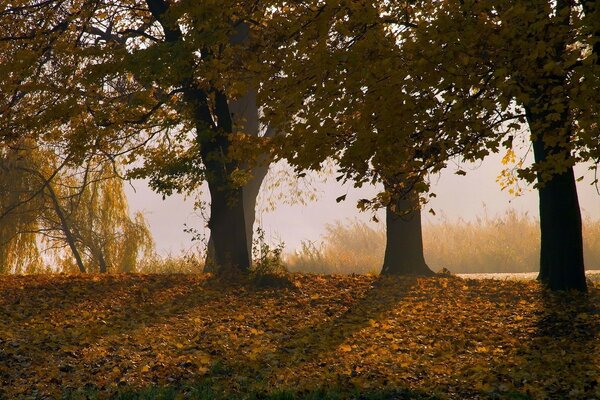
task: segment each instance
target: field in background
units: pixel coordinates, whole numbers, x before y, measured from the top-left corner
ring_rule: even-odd
[[[424,244],[426,261],[435,272],[445,267],[453,273],[500,273],[533,272],[538,270],[539,246],[539,229],[538,222],[527,214],[510,210],[500,216],[483,215],[472,222],[461,220],[455,221],[445,220],[441,223],[424,225]],[[381,228],[376,230],[364,222],[354,221],[346,221],[328,225],[326,234],[318,242],[304,241],[300,250],[286,256],[286,263],[291,271],[319,273],[378,273],[382,264],[385,247],[385,231]],[[585,219],[584,224],[584,246],[586,269],[600,269],[600,220]]]

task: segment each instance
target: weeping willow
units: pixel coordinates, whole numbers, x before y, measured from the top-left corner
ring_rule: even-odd
[[[31,166],[32,160],[28,152],[13,148],[0,149],[0,273],[32,273],[41,271],[44,264],[40,254],[37,231],[39,231],[39,217],[43,207],[43,199],[39,191],[39,186],[34,177],[24,171]]]
[[[74,234],[77,239],[77,247],[84,256],[87,269],[93,272],[135,272],[138,264],[154,256],[154,243],[146,222],[142,214],[137,212],[131,219],[129,212],[127,200],[124,192],[123,181],[116,176],[111,165],[101,165],[98,169],[91,172],[87,170],[87,176],[90,181],[82,191],[78,193],[81,182],[77,182],[77,177],[73,178],[58,188]],[[74,269],[72,258],[64,257],[61,264],[67,269]]]
[[[143,215],[139,212],[131,218],[122,181],[118,176],[115,165],[92,157],[88,158],[83,166],[71,166],[53,151],[22,141],[17,147],[0,149],[0,273],[31,273],[53,270],[59,272],[134,272],[138,264],[154,257],[154,243]]]

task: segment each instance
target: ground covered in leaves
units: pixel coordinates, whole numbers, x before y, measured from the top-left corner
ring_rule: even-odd
[[[201,275],[144,275],[60,276],[4,276],[0,282],[0,397],[9,399],[42,398],[306,398],[420,399],[439,398],[540,398],[600,398],[600,287],[592,287],[589,294],[547,294],[536,282],[514,281],[466,280],[457,277],[411,278],[383,278],[372,276],[334,276],[292,275],[288,287],[265,289],[247,282],[227,283]]]

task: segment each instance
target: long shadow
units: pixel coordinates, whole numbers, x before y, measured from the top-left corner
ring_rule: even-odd
[[[543,307],[529,343],[523,343],[523,347],[519,349],[520,361],[515,370],[517,377],[512,383],[531,398],[584,399],[598,398],[600,394],[599,380],[600,368],[599,349],[596,342],[600,323],[600,298],[598,289],[592,288],[588,294],[574,292],[560,292],[554,293],[544,289],[542,297]]]
[[[481,374],[478,378],[482,387],[462,388],[463,398],[518,399],[587,399],[600,398],[600,347],[597,340],[600,324],[600,289],[591,287],[589,294],[566,292],[552,292],[540,287],[540,307],[532,312],[536,317],[531,324],[521,326],[521,331],[513,333],[520,342],[506,354],[496,356],[490,364],[480,369]],[[453,381],[459,383],[464,376],[457,375]]]
[[[258,381],[272,380],[277,373],[283,370],[295,370],[307,365],[314,365],[314,373],[319,374],[319,370],[326,371],[328,366],[318,362],[322,358],[334,355],[344,343],[348,339],[364,328],[369,327],[384,314],[392,309],[405,298],[417,281],[417,277],[377,277],[359,299],[353,299],[347,304],[347,308],[339,314],[330,314],[326,308],[323,313],[324,319],[321,324],[307,326],[280,340],[276,350],[263,352],[255,362],[248,363],[245,359],[235,363],[229,368],[247,375]],[[352,386],[350,380],[356,372],[349,371],[346,375],[336,377],[336,381],[330,381],[331,377],[323,379],[322,384],[327,385],[339,385],[343,387]],[[309,303],[306,307],[317,308],[321,306],[320,301],[316,300]],[[389,397],[393,398],[411,398],[409,397]]]
[[[340,315],[334,317],[320,325],[310,326],[296,334],[277,350],[281,355],[293,354],[295,349],[302,348],[300,359],[296,360],[288,356],[287,361],[294,362],[308,363],[328,352],[334,351],[348,338],[358,331],[370,325],[370,321],[378,319],[381,315],[390,310],[404,298],[417,281],[415,277],[402,278],[402,280],[386,277],[378,277],[373,283],[371,288],[367,290],[364,296]]]
[[[17,287],[4,290],[0,307],[0,398],[2,398],[2,390],[37,381],[42,386],[48,383],[36,375],[40,372],[57,371],[48,373],[49,385],[60,387],[63,379],[68,381],[70,375],[86,373],[92,376],[101,371],[102,365],[81,364],[82,353],[87,347],[95,345],[107,338],[115,338],[108,342],[110,355],[103,358],[102,362],[114,362],[119,360],[118,352],[126,335],[144,327],[166,324],[195,308],[208,310],[222,298],[209,294],[222,289],[221,283],[189,275],[163,275],[157,276],[123,275],[96,277],[61,277],[31,284],[25,278]],[[31,395],[36,388],[22,387],[23,395]],[[54,300],[50,304],[44,300]],[[179,332],[182,336],[187,332]]]

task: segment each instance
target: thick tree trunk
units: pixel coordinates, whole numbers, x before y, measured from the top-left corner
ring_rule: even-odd
[[[231,179],[231,174],[238,166],[237,162],[226,159],[230,143],[227,135],[233,131],[233,122],[226,96],[222,92],[216,91],[215,96],[215,113],[219,125],[208,132],[202,122],[198,127],[198,139],[200,143],[202,159],[207,171],[206,178],[211,196],[211,212],[209,226],[214,245],[214,265],[221,269],[237,269],[241,271],[248,271],[250,267],[250,260],[247,250],[247,241],[243,202],[243,189],[235,186]],[[211,121],[206,108],[199,108],[198,121]]]
[[[255,220],[255,211],[257,198],[263,181],[268,171],[268,166],[261,166],[253,169],[253,177],[243,188],[243,199],[244,219],[246,234],[248,258],[252,261],[252,251],[253,227]],[[215,250],[213,237],[211,233],[207,245],[207,255],[206,253],[204,272],[216,272]]]
[[[209,187],[211,194],[211,213],[209,225],[214,247],[214,265],[218,266],[218,269],[238,269],[245,271],[249,269],[250,261],[247,250],[247,242],[243,202],[243,194],[241,188],[226,190],[213,183],[209,182]]]
[[[553,290],[561,290],[574,289],[583,291],[587,289],[586,283],[583,252],[582,223],[575,178],[573,168],[569,167],[564,173],[552,175],[549,179],[543,180],[540,173],[537,178],[541,183],[539,190],[540,225],[541,233],[540,270],[538,279]],[[537,127],[542,126],[544,121],[539,120],[542,116],[534,115],[528,107],[527,114],[534,139],[533,144],[534,154],[536,163],[544,163],[555,149],[549,148],[543,141],[544,132],[539,132]]]
[[[252,261],[253,227],[255,220],[255,210],[257,198],[263,181],[268,171],[268,166],[262,159],[263,163],[252,169],[252,178],[243,188],[243,199],[244,221],[246,236],[246,245],[249,260]],[[240,98],[229,103],[229,109],[235,130],[254,136],[259,136],[259,122],[258,107],[256,103],[256,90],[250,90],[245,95]],[[212,231],[207,244],[207,250],[204,272],[216,272],[218,264],[215,261],[215,249]],[[264,135],[271,136],[275,133],[269,129]]]
[[[538,279],[552,290],[561,290],[574,289],[582,291],[587,290],[583,255],[582,222],[573,167],[569,165],[556,173],[555,169],[563,163],[571,164],[572,158],[569,142],[572,140],[573,130],[571,118],[567,69],[545,70],[549,62],[564,65],[564,57],[568,44],[567,35],[573,3],[565,0],[558,0],[555,5],[556,19],[552,21],[542,21],[547,25],[539,40],[554,48],[554,52],[547,52],[534,66],[533,81],[529,83],[529,100],[524,106],[531,133],[538,181],[541,237],[540,272]],[[540,18],[548,18],[545,8],[540,14]],[[543,7],[549,6],[543,2]]]
[[[211,214],[209,224],[214,244],[214,263],[220,267],[237,269],[243,272],[249,270],[250,264],[248,255],[243,208],[242,188],[236,188],[231,180],[231,173],[238,167],[238,163],[229,159],[229,136],[233,131],[233,125],[226,94],[217,87],[211,87],[207,90],[196,85],[193,74],[194,57],[188,52],[181,61],[189,67],[180,79],[181,86],[184,90],[184,97],[194,115],[197,139],[200,149],[201,160],[205,167],[207,181],[211,197]],[[183,35],[177,23],[165,17],[169,10],[170,4],[164,0],[146,0],[149,11],[160,24],[164,33],[166,43],[179,43],[183,41]],[[203,57],[210,58],[210,49],[202,49]],[[209,98],[214,98],[214,107],[209,106]]]
[[[435,274],[427,265],[424,258],[422,235],[421,210],[416,196],[409,194],[407,199],[396,200],[395,207],[389,206],[386,209],[386,247],[383,266],[380,274],[391,275],[407,275],[430,276]]]

